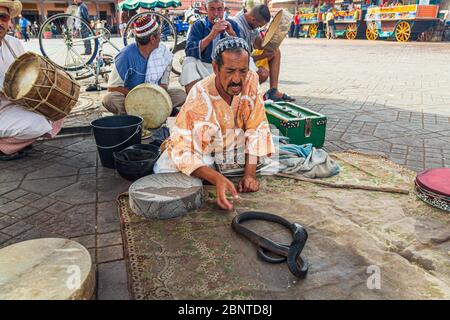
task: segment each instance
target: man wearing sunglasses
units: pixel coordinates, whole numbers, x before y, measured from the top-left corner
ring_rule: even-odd
[[[53,136],[57,134],[62,125],[63,119],[52,123],[43,116],[25,109],[16,105],[12,102],[4,95],[3,90],[5,77],[9,67],[12,65],[16,58],[25,52],[21,42],[17,39],[8,35],[7,32],[12,18],[16,17],[21,13],[22,5],[19,1],[10,1],[0,0],[0,161],[17,159],[23,157],[25,153],[23,149],[32,144],[38,137],[45,136]]]

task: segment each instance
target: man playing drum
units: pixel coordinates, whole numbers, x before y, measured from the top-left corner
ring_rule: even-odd
[[[219,40],[227,36],[240,36],[240,31],[238,26],[234,21],[223,19],[224,11],[224,4],[223,0],[206,0],[207,17],[196,21],[191,27],[185,48],[186,57],[183,63],[182,72],[179,79],[180,84],[185,88],[187,94],[195,84],[197,82],[213,73],[212,60],[213,49]]]
[[[160,86],[166,90],[171,99],[173,108],[178,108],[183,104],[186,98],[185,92],[181,89],[168,89],[169,79],[172,66],[173,54],[160,42],[161,36],[161,31],[157,21],[147,16],[139,17],[135,24],[135,34],[136,42],[125,47],[115,58],[115,64],[111,74],[108,86],[109,93],[103,98],[103,105],[106,109],[115,114],[126,114],[125,103],[125,98],[132,89],[141,84],[146,83],[150,83]]]
[[[233,20],[239,25],[241,32],[241,37],[246,40],[250,48],[254,49],[250,69],[257,71],[260,83],[265,82],[270,75],[270,89],[266,92],[265,97],[267,100],[280,101],[293,101],[296,100],[287,95],[278,91],[278,85],[281,61],[281,54],[279,48],[274,52],[267,50],[262,50],[263,39],[260,34],[258,29],[270,22],[271,17],[269,9],[266,5],[257,5],[248,12],[246,13],[239,13]]]
[[[262,98],[258,94],[259,83],[257,74],[249,69],[250,50],[246,41],[241,38],[229,37],[219,41],[215,49],[213,65],[214,73],[196,84],[190,92],[185,103],[177,117],[169,138],[163,145],[164,151],[154,168],[155,173],[166,173],[180,171],[187,175],[191,175],[207,181],[215,185],[217,192],[217,202],[222,209],[228,210],[232,209],[232,205],[226,198],[227,191],[236,197],[238,192],[255,192],[259,190],[259,183],[256,177],[256,169],[260,157],[268,156],[275,152]],[[244,161],[245,168],[244,175],[236,189],[233,183],[224,176],[212,168],[217,163],[231,164],[235,162],[234,153],[236,149],[243,149],[245,153]]]
[[[21,42],[17,39],[6,34],[11,18],[17,17],[20,13],[22,9],[22,4],[18,1],[8,1],[0,0],[0,160],[10,160],[17,159],[25,155],[23,149],[30,145],[39,137],[44,136],[53,137],[58,133],[64,120],[60,120],[53,123],[48,120],[42,115],[26,110],[21,107],[16,105],[7,99],[3,91],[5,77],[9,67],[14,61],[19,56],[25,52]]]

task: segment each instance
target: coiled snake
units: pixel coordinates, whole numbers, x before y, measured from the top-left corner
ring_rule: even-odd
[[[232,221],[232,227],[235,232],[242,235],[258,246],[258,255],[267,262],[272,263],[278,263],[287,262],[288,267],[292,274],[299,278],[305,278],[308,271],[308,263],[306,259],[300,255],[307,241],[308,235],[305,229],[299,224],[295,223],[291,223],[287,220],[279,216],[264,212],[249,211],[238,214]],[[293,235],[293,242],[289,245],[281,244],[260,236],[240,223],[249,220],[263,220],[277,223],[289,229]],[[280,257],[274,257],[267,254],[269,252],[270,252]]]

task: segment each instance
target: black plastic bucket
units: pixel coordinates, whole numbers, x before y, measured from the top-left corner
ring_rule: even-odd
[[[124,115],[116,115],[97,119],[91,122],[98,151],[102,165],[103,166],[109,168],[115,168],[114,159],[113,154],[135,144],[140,144],[141,141],[143,118],[138,116]]]

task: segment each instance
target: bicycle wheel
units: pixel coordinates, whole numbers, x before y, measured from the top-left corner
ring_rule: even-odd
[[[177,45],[175,52],[173,52],[174,56],[173,55],[172,69],[172,73],[173,71],[176,75],[180,75],[182,71],[182,67],[185,57],[185,51],[186,41],[184,40]]]
[[[111,38],[111,32],[106,28],[99,28],[101,29],[97,29],[98,34],[101,34],[105,39],[110,40]]]
[[[90,26],[81,18],[68,14],[58,14],[51,17],[44,22],[39,31],[39,44],[42,55],[47,58],[53,63],[63,69],[69,71],[76,71],[82,69],[93,62],[96,56],[99,44],[98,39]]]
[[[175,49],[177,44],[177,34],[176,29],[174,25],[168,18],[161,14],[153,11],[149,11],[147,12],[143,12],[132,17],[128,23],[124,31],[123,40],[125,46],[131,43],[135,43],[134,34],[134,22],[139,18],[143,16],[149,16],[157,21],[161,29],[161,42],[173,53]]]

